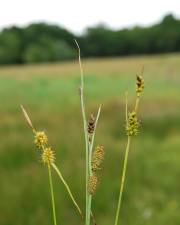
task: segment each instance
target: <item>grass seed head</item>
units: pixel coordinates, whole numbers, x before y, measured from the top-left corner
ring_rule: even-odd
[[[55,156],[53,151],[49,146],[47,149],[46,147],[43,151],[42,156],[42,162],[45,164],[50,164],[54,163],[55,159]]]
[[[89,134],[93,134],[94,133],[95,125],[95,119],[93,114],[91,114],[88,122],[88,132]]]
[[[35,132],[34,141],[35,145],[39,148],[43,147],[42,146],[42,145],[46,145],[48,141],[47,135],[46,135],[44,131],[37,131],[39,132]]]
[[[139,124],[136,113],[135,111],[131,111],[133,112],[129,112],[128,115],[128,120],[126,126],[126,132],[128,136],[133,136],[137,135],[139,126]]]
[[[100,165],[101,165],[104,158],[104,147],[99,145],[95,148],[95,149],[92,156],[92,170],[95,172],[100,169]]]
[[[97,186],[97,180],[98,182],[96,174],[92,174],[94,175],[90,176],[88,184],[88,190],[89,194],[93,195],[95,193]]]
[[[144,80],[142,76],[141,75],[137,75],[136,78],[136,91],[138,98],[142,92],[144,88]]]

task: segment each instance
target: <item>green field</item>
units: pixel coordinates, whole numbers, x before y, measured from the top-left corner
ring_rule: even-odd
[[[131,148],[128,169],[128,176],[126,182],[126,189],[124,194],[122,212],[122,225],[179,225],[180,217],[180,112],[180,54],[172,55],[133,57],[127,58],[93,59],[83,61],[85,80],[85,90],[87,109],[87,115],[97,111],[99,104],[102,104],[102,112],[97,130],[96,143],[104,145],[106,153],[103,168],[99,173],[100,179],[97,191],[93,201],[93,210],[97,220],[97,225],[113,225],[117,200],[120,179],[119,175],[122,171],[122,166],[126,137],[124,132],[125,120],[125,99],[124,94],[127,89],[129,93],[129,108],[133,104],[135,93],[135,75],[144,64],[146,86],[141,100],[140,111],[141,128],[138,137],[133,140]],[[83,131],[80,104],[78,93],[78,88],[80,84],[79,67],[77,62],[71,63],[0,67],[0,179],[0,225],[52,225],[51,206],[46,168],[40,162],[38,151],[34,148],[32,132],[27,125],[20,110],[20,104],[24,105],[30,115],[35,127],[47,131],[50,142],[56,152],[57,163],[60,167],[66,179],[69,183],[83,211],[85,204],[85,155]],[[57,208],[58,225],[78,225],[83,224],[79,218],[63,186],[58,179],[54,179]]]

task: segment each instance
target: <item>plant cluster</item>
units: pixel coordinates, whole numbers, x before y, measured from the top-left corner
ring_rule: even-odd
[[[87,121],[85,106],[84,91],[84,81],[83,70],[81,62],[81,55],[79,45],[75,40],[78,49],[79,55],[79,63],[81,76],[80,95],[80,99],[82,115],[84,131],[85,146],[86,162],[86,199],[85,216],[84,216],[71,191],[60,170],[55,163],[55,153],[53,149],[49,146],[47,134],[43,131],[39,131],[35,129],[31,121],[31,120],[23,106],[21,106],[24,115],[34,135],[34,143],[38,150],[41,156],[41,160],[48,169],[50,189],[52,204],[53,219],[54,225],[57,225],[56,211],[54,190],[53,187],[52,174],[51,170],[53,169],[57,174],[60,179],[64,185],[74,205],[78,211],[85,223],[85,225],[96,224],[94,216],[92,210],[92,204],[93,196],[96,190],[98,181],[98,172],[101,168],[105,153],[104,147],[100,144],[95,147],[94,148],[95,136],[98,122],[101,110],[101,106],[99,106],[96,116],[92,113]],[[126,95],[126,114],[125,112],[126,122],[125,130],[127,137],[127,144],[126,144],[124,161],[119,193],[117,208],[115,218],[114,225],[118,225],[123,193],[124,189],[126,174],[129,153],[132,137],[138,134],[139,130],[138,111],[140,98],[144,88],[143,69],[140,74],[137,75],[136,80],[136,100],[133,109],[129,110],[128,107],[127,92]]]

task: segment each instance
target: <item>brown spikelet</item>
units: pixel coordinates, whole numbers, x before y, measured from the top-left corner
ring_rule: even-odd
[[[88,190],[89,194],[93,195],[95,193],[97,185],[97,177],[94,173],[92,176],[90,176],[88,184]]]
[[[100,169],[100,165],[101,165],[104,158],[104,147],[99,145],[95,148],[95,149],[92,156],[92,161],[91,165],[92,163],[92,168],[93,172],[95,172]]]
[[[142,76],[140,75],[136,75],[136,90],[137,96],[141,96],[140,95],[142,92],[144,88],[144,80]]]
[[[95,119],[93,114],[91,114],[88,122],[88,132],[89,134],[93,134],[94,133],[95,125]]]

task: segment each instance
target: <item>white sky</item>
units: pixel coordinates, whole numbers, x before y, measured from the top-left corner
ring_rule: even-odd
[[[82,32],[87,26],[91,26],[100,23],[104,23],[114,28],[129,27],[133,25],[148,25],[156,22],[160,20],[164,15],[168,13],[172,13],[180,19],[180,0],[88,0],[90,1],[84,0],[0,0],[0,28],[2,28],[11,25],[26,25],[32,22],[40,22],[44,21],[61,25],[75,32]]]

